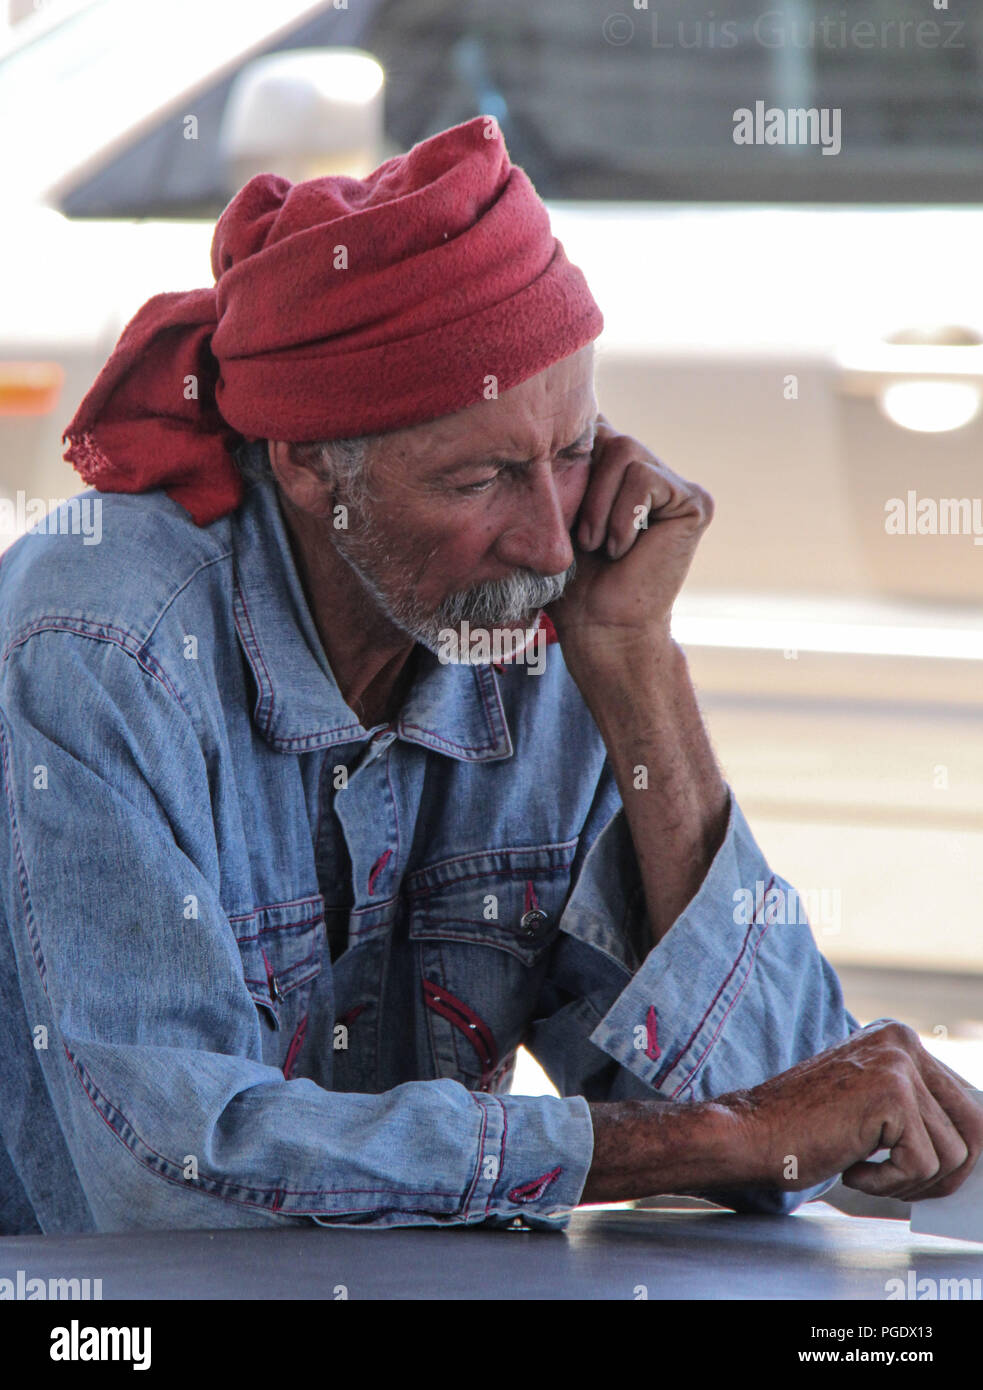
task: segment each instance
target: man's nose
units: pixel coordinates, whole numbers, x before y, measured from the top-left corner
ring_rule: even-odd
[[[519,568],[527,568],[547,577],[563,573],[573,563],[574,553],[570,533],[564,516],[561,497],[551,467],[531,468],[525,487],[515,488],[514,516],[496,546],[496,554],[504,561]]]

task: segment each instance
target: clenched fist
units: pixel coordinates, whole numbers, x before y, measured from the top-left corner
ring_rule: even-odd
[[[962,1184],[983,1151],[983,1111],[968,1091],[970,1084],[924,1049],[913,1029],[899,1022],[884,1022],[867,1027],[846,1040],[751,1089],[716,1098],[741,1118],[758,1181],[799,1191],[841,1174],[845,1186],[870,1194],[912,1201],[949,1195]],[[791,1154],[797,1158],[797,1177],[784,1179],[783,1160]],[[876,1151],[889,1148],[890,1158],[882,1162],[867,1161]]]

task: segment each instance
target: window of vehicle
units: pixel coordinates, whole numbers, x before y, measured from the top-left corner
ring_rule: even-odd
[[[807,202],[979,203],[983,198],[983,10],[953,0],[945,11],[919,0],[869,0],[848,8],[838,0],[660,0],[646,10],[581,0],[368,0],[339,11],[332,3],[276,8],[278,31],[270,35],[268,6],[216,0],[209,6],[158,0],[104,0],[17,59],[13,88],[27,102],[35,84],[69,83],[73,121],[43,131],[45,141],[80,161],[109,127],[132,130],[121,147],[62,190],[57,205],[73,216],[216,217],[228,198],[215,144],[221,114],[233,74],[254,52],[348,43],[371,52],[386,69],[387,136],[399,150],[477,113],[497,116],[512,154],[546,199]],[[735,145],[735,110],[768,108],[840,111],[840,148],[833,158],[814,145]],[[172,99],[197,83],[192,108],[200,121],[196,143],[179,138],[187,103]],[[169,109],[154,122],[139,117],[141,87]],[[11,79],[0,63],[0,107],[10,105]]]

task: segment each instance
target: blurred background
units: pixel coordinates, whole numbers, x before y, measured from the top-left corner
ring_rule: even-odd
[[[334,171],[359,175],[431,134],[482,113],[498,118],[512,157],[534,180],[570,258],[582,267],[606,317],[598,349],[597,396],[608,419],[713,493],[718,507],[674,616],[721,763],[772,865],[802,893],[819,947],[839,969],[850,1009],[863,1021],[890,1015],[913,1024],[931,1050],[983,1088],[983,9],[977,0],[770,1],[632,0],[275,0],[7,0],[0,32],[0,167],[5,206],[0,252],[0,549],[25,528],[23,498],[56,502],[83,489],[62,455],[61,433],[132,315],[151,294],[212,284],[208,253],[215,218],[249,176],[268,169],[296,180]],[[734,143],[736,111],[838,111],[840,145]],[[514,1090],[552,1089],[531,1058],[521,1057]]]

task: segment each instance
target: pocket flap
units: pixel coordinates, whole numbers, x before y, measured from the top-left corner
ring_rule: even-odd
[[[569,877],[578,842],[577,838],[566,842],[529,847],[510,847],[451,858],[415,871],[404,879],[411,939],[455,940],[498,947],[531,964],[554,937],[569,890]]]
[[[283,997],[320,974],[325,935],[323,896],[317,895],[257,908],[249,913],[229,917],[241,955],[245,983],[253,999],[275,1012]]]

